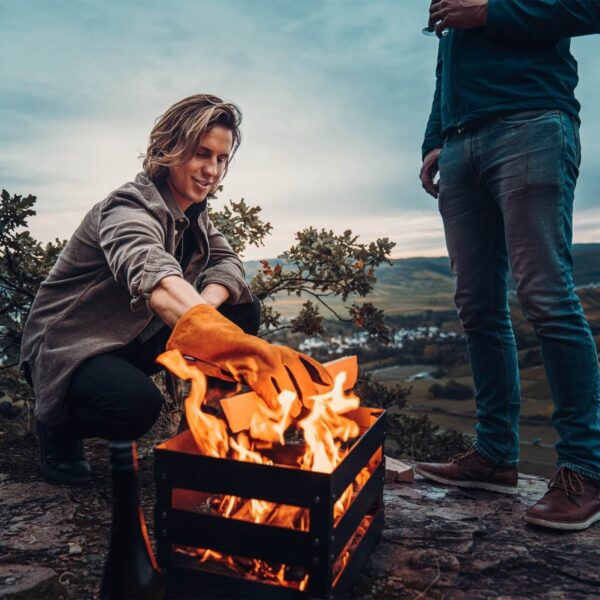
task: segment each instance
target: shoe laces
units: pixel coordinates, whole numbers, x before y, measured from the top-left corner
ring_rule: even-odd
[[[585,492],[584,481],[584,477],[580,474],[565,467],[561,467],[555,474],[548,484],[548,489],[562,489],[566,494],[569,499],[573,499],[574,497],[583,495]]]
[[[467,458],[476,452],[476,448],[473,446],[466,451],[458,454],[453,457],[451,461],[452,462],[456,462],[460,464],[460,462],[466,458]]]

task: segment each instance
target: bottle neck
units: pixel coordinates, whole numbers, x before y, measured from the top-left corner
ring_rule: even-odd
[[[137,451],[135,442],[131,441],[115,441],[110,443],[110,457],[112,470],[113,490],[113,500],[115,505],[130,505],[137,510],[138,505],[136,475],[138,470],[137,459]]]

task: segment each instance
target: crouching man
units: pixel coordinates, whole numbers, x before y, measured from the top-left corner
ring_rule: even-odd
[[[148,431],[160,413],[164,397],[148,376],[160,370],[154,358],[168,347],[192,356],[206,373],[245,382],[266,400],[273,402],[278,392],[300,382],[307,394],[316,392],[312,380],[329,383],[327,372],[316,362],[286,347],[272,345],[255,337],[260,323],[260,304],[245,284],[242,263],[207,215],[206,202],[220,183],[239,144],[241,114],[236,106],[211,95],[195,95],[177,102],[158,119],[151,133],[143,171],[91,208],[67,244],[35,299],[22,337],[21,366],[37,397],[35,411],[42,475],[61,483],[82,483],[90,479],[90,466],[83,453],[81,438],[136,439]],[[251,372],[243,370],[250,362],[256,368]]]

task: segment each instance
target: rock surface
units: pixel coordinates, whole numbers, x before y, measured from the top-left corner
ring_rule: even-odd
[[[7,565],[0,565],[0,598],[8,598],[41,597],[52,598],[57,592],[60,586],[57,573],[52,569],[44,567],[29,565]]]
[[[600,522],[585,531],[573,533],[554,532],[526,525],[522,517],[525,510],[547,491],[545,479],[521,474],[518,495],[506,496],[483,491],[467,490],[433,485],[417,475],[414,484],[397,483],[387,486],[385,491],[386,525],[382,540],[370,560],[355,591],[362,598],[428,598],[463,599],[506,598],[575,599],[600,598]]]
[[[513,497],[481,491],[467,491],[432,485],[417,476],[414,483],[395,483],[385,486],[386,524],[383,537],[360,576],[352,596],[361,599],[483,599],[487,598],[522,599],[567,599],[600,598],[600,522],[584,532],[564,533],[541,530],[525,525],[522,513],[546,491],[546,480],[522,474],[519,494]],[[100,442],[86,443],[95,479],[84,488],[66,488],[42,482],[37,470],[35,442],[32,435],[0,430],[0,599],[34,598],[71,600],[97,597],[109,538],[111,515],[111,497],[106,445]],[[139,489],[151,536],[154,495],[152,447],[156,439],[150,438],[141,441],[138,454],[140,459]]]

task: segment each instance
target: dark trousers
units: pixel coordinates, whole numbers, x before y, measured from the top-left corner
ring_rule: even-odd
[[[519,460],[519,417],[521,400],[517,349],[509,311],[507,275],[510,267],[515,282],[517,296],[528,320],[534,327],[541,349],[547,377],[555,405],[552,420],[561,440],[555,446],[558,456],[557,468],[566,467],[588,477],[600,479],[600,377],[597,352],[593,336],[574,288],[572,246],[573,204],[580,159],[579,128],[575,118],[557,110],[515,112],[448,138],[439,157],[440,183],[439,207],[443,220],[451,265],[456,278],[456,303],[465,334],[475,386],[477,408],[476,449],[497,464],[517,465]]]
[[[164,402],[163,395],[149,377],[164,368],[155,362],[155,358],[163,352],[171,330],[165,327],[144,343],[135,341],[118,350],[92,357],[80,365],[74,372],[67,395],[68,415],[68,426],[79,438],[96,437],[110,440],[121,439],[138,439],[150,429],[158,417]],[[252,303],[233,305],[222,305],[218,310],[247,333],[255,335],[260,327],[260,302],[254,297]]]

